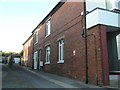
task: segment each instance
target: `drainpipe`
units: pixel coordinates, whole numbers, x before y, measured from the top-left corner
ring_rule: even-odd
[[[39,67],[40,59],[39,60],[40,49],[38,49],[38,64],[37,67],[39,71]]]
[[[83,22],[84,35],[85,41],[85,57],[86,69],[86,79],[85,83],[88,84],[88,58],[87,53],[88,55],[87,48],[87,37],[86,24],[86,0],[84,0],[84,9]]]
[[[34,69],[34,33],[33,35],[33,46],[32,57],[32,69]]]

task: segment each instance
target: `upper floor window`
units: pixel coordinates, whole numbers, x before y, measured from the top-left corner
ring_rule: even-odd
[[[86,10],[90,12],[90,11],[94,10],[94,9],[99,7],[100,8],[106,9],[109,10],[113,10],[114,11],[118,9],[119,11],[120,7],[119,8],[120,4],[119,6],[120,0],[86,0]]]
[[[28,46],[29,48],[31,43],[29,39],[28,44]]]
[[[50,18],[46,23],[46,36],[49,36],[50,34],[50,23],[51,25]]]
[[[28,60],[29,63],[30,61],[30,56],[31,55],[27,56]]]
[[[120,34],[116,36],[117,44],[117,48],[118,58],[120,61]]]
[[[92,0],[86,0],[86,9],[87,11],[91,11],[96,8],[98,7],[101,8],[106,8],[106,4],[105,0],[96,0],[98,1]]]
[[[64,63],[64,40],[63,39],[59,41],[58,44],[58,50],[59,48],[58,53],[59,53],[58,56],[59,54],[58,59],[58,63]]]
[[[35,43],[38,43],[38,30],[35,35]]]
[[[46,63],[44,64],[50,64],[50,46],[47,46],[46,49]]]

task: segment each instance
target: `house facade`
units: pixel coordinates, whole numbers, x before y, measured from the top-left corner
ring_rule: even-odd
[[[21,59],[21,63],[22,65],[32,67],[33,58],[32,60],[33,56],[33,36],[31,35],[23,44],[23,58]]]
[[[80,80],[84,82],[88,81],[88,83],[90,83],[103,86],[104,85],[109,85],[109,74],[112,73],[119,72],[120,70],[120,37],[120,25],[119,21],[118,21],[120,17],[119,8],[111,9],[107,3],[103,0],[104,2],[98,4],[98,3],[91,6],[90,2],[87,0],[86,3],[82,2],[59,2],[52,10],[40,23],[32,32],[31,39],[32,40],[31,44],[28,50],[28,44],[29,38],[24,44],[24,59],[25,61],[27,56],[30,56],[30,60],[31,64],[28,65],[33,67],[33,69],[38,69],[51,73]],[[84,33],[85,33],[84,27],[86,23],[86,38]],[[84,7],[85,3],[86,5],[86,15],[84,13],[85,8]],[[86,16],[86,21],[87,22],[84,21]],[[88,42],[85,42],[85,38],[87,41]]]

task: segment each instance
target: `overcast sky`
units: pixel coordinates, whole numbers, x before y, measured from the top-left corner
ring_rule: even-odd
[[[31,33],[33,30],[40,22],[52,9],[58,2],[59,0],[27,0],[1,0],[0,3],[0,50],[4,51],[8,51],[19,52],[23,49],[23,47],[22,45],[27,38],[31,35]]]

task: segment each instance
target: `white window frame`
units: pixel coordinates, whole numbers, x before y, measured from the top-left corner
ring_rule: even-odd
[[[28,43],[28,47],[30,47],[31,43],[29,39]]]
[[[35,52],[34,53],[34,60],[38,60],[38,51],[37,51]]]
[[[46,37],[50,35],[51,33],[51,20],[49,18],[46,23],[46,27],[45,34]]]
[[[50,46],[46,46],[46,50],[45,48],[46,52],[46,60],[45,64],[50,64]]]
[[[37,65],[35,68],[35,64],[38,62],[35,63],[35,61],[38,61],[38,51],[34,52],[34,69],[37,69]]]
[[[34,43],[38,43],[38,30],[35,35],[36,35],[36,39],[35,37],[36,42]]]
[[[58,41],[58,62],[56,63],[64,63],[64,40],[62,39]]]
[[[118,59],[119,61],[120,59],[120,34],[116,36],[117,47]]]
[[[30,56],[31,55],[27,56],[28,60],[29,63],[30,61]]]

